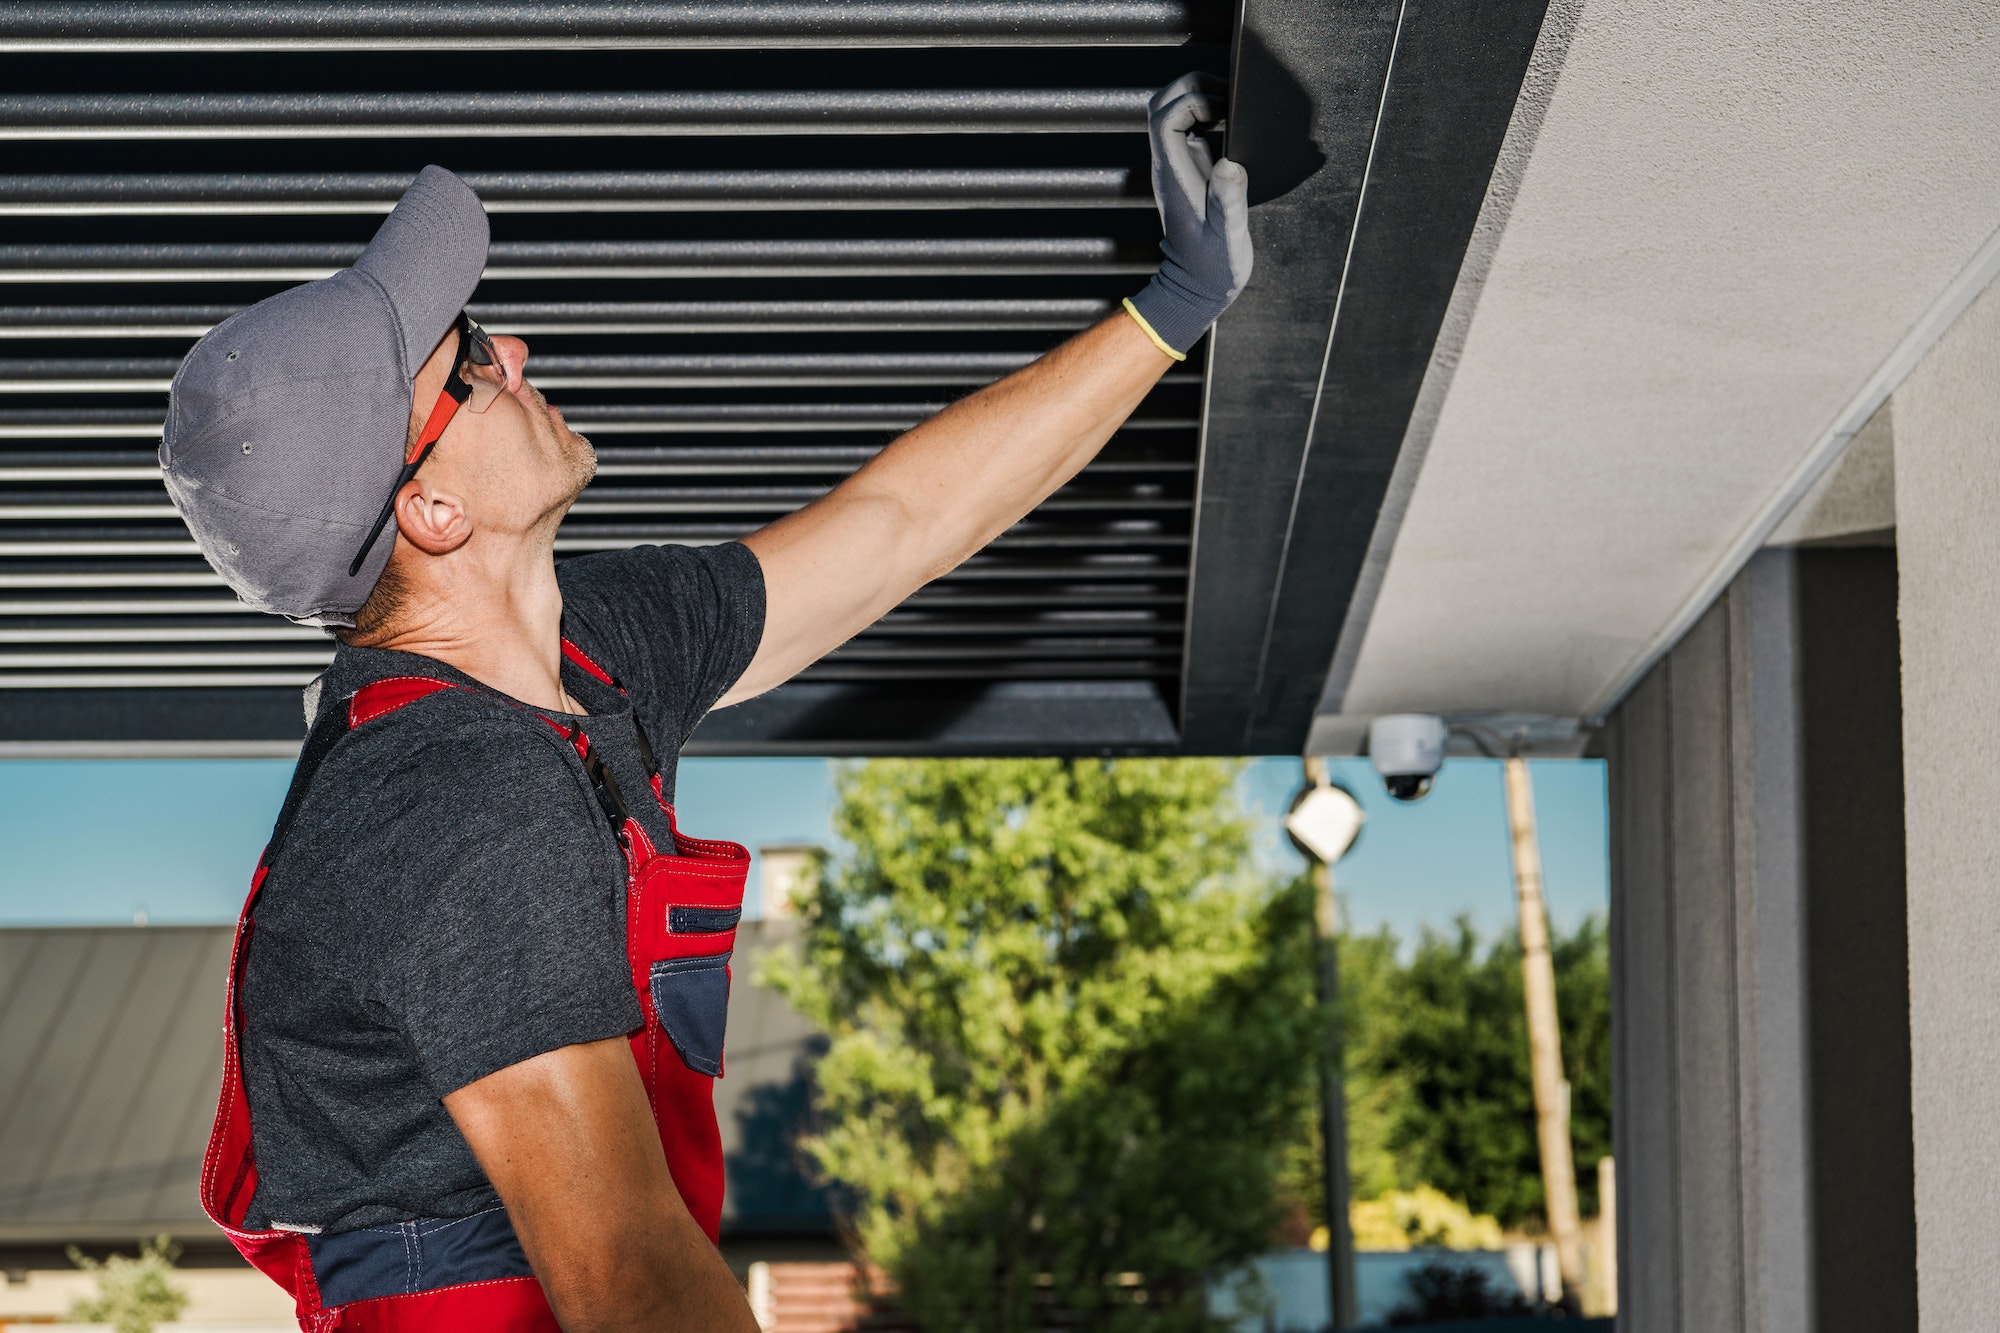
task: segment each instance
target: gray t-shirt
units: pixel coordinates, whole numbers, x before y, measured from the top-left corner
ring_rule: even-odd
[[[498,1199],[440,1098],[490,1073],[565,1045],[620,1036],[643,1024],[625,960],[623,856],[572,746],[530,710],[482,688],[441,691],[341,737],[316,775],[259,899],[241,983],[241,1055],[260,1179],[247,1222],[303,1224],[334,1232],[408,1218],[468,1216]],[[640,757],[634,714],[651,742],[671,801],[678,750],[707,710],[739,678],[761,641],[765,591],[755,555],[736,543],[707,548],[653,547],[577,558],[560,565],[565,634],[630,692],[628,698],[566,662],[563,685],[589,712],[580,721],[655,844],[672,845]],[[447,664],[410,653],[342,647],[319,684],[319,707],[338,708],[364,683],[403,674],[474,684]]]

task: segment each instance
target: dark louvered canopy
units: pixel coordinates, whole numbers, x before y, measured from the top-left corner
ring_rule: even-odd
[[[653,542],[724,542],[814,499],[907,427],[1115,309],[1158,262],[1143,113],[1149,91],[1191,68],[1239,74],[1230,141],[1261,183],[1259,282],[1209,343],[1166,377],[1095,464],[981,553],[771,697],[711,718],[695,746],[725,753],[1286,749],[1302,736],[1354,573],[1300,546],[1299,522],[1314,522],[1313,441],[1341,462],[1338,533],[1357,566],[1413,393],[1436,317],[1385,292],[1357,295],[1417,328],[1392,350],[1387,404],[1348,442],[1321,413],[1363,181],[1385,169],[1376,150],[1396,33],[1358,6],[1113,0],[713,1],[675,4],[8,4],[0,14],[0,742],[258,745],[297,737],[297,691],[331,656],[324,633],[242,610],[201,560],[167,500],[154,459],[169,375],[194,337],[236,308],[349,263],[418,168],[436,161],[466,176],[493,212],[492,258],[472,311],[485,326],[532,342],[531,376],[597,444],[603,466],[558,537],[559,556]],[[1449,175],[1463,217],[1405,242],[1417,270],[1454,272],[1491,152],[1471,168],[1418,154],[1409,172]]]

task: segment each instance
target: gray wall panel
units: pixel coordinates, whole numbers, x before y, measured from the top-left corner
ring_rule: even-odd
[[[1674,1114],[1684,1150],[1678,1159],[1682,1316],[1687,1326],[1725,1333],[1742,1330],[1742,1245],[1738,1145],[1735,859],[1732,825],[1733,764],[1730,743],[1729,632],[1725,609],[1718,606],[1697,622],[1683,643],[1668,678],[1670,743],[1673,930],[1670,940],[1676,999]]]
[[[1902,779],[1893,755],[1900,724],[1894,666],[1893,553],[1869,550],[1763,553],[1614,713],[1597,744],[1611,765],[1615,1127],[1620,1179],[1621,1328],[1639,1333],[1771,1333],[1855,1328],[1877,1333],[1915,1328],[1908,1115],[1907,983],[1902,966],[1900,820]]]
[[[85,983],[99,942],[83,932],[50,932],[38,947],[31,948],[23,961],[21,985],[0,1020],[0,1068],[12,1076],[0,1079],[0,1217],[20,1214],[31,1206],[52,1147],[51,1138],[55,1123],[48,1110],[50,1101],[64,1099],[77,1078],[66,1037],[74,1028],[74,1006],[87,1001]]]
[[[1669,951],[1658,946],[1673,934],[1672,849],[1668,840],[1671,779],[1665,767],[1642,760],[1665,752],[1669,733],[1667,672],[1659,670],[1634,689],[1602,741],[1609,771],[1612,865],[1615,885],[1611,908],[1615,1113],[1612,1132],[1619,1176],[1618,1244],[1622,1323],[1627,1333],[1662,1333],[1679,1327],[1679,1269],[1677,1137],[1673,1121],[1673,1065],[1656,1054],[1674,1049],[1675,985]]]
[[[150,1001],[135,1010],[131,1031],[145,1034],[128,1058],[102,1072],[104,1102],[118,1109],[95,1142],[97,1181],[80,1215],[101,1221],[160,1216],[199,1220],[199,1202],[187,1184],[193,1148],[202,1135],[186,1131],[185,1104],[192,1098],[213,1106],[220,1065],[220,1029],[228,933],[207,931],[152,931],[150,969],[139,990]],[[170,1172],[176,1188],[162,1192],[159,1182]],[[128,1083],[135,1091],[127,1097],[117,1095]]]

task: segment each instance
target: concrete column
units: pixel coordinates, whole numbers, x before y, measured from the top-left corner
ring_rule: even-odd
[[[1754,991],[1747,898],[1737,872],[1729,608],[1718,604],[1620,707],[1601,740],[1610,767],[1613,875],[1612,929],[1614,1140],[1621,1190],[1618,1224],[1620,1326],[1629,1333],[1746,1333],[1760,1327],[1750,1311],[1757,1201],[1751,1176],[1753,1145],[1743,1128],[1756,1046],[1743,994]]]
[[[1620,1328],[1631,1333],[1784,1333],[1866,1327],[1874,1333],[1914,1328],[1908,1163],[1906,1117],[1894,1098],[1907,1083],[1908,1042],[1902,1011],[1901,858],[1893,553],[1880,549],[1763,553],[1613,716],[1600,741],[1611,775],[1615,1116],[1619,1187]],[[1886,827],[1867,813],[1887,800]]]
[[[1923,1330],[1941,1332],[1992,1326],[2000,1306],[2000,981],[2000,288],[1988,288],[1926,357],[1894,397],[1905,770],[1908,775],[1908,914],[1918,1270]]]

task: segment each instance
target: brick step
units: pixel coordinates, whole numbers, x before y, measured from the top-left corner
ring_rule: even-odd
[[[880,1273],[865,1274],[852,1264],[839,1262],[805,1263],[765,1264],[765,1333],[912,1333],[913,1327],[900,1310],[878,1308],[869,1300],[870,1288],[887,1289],[889,1285]]]

